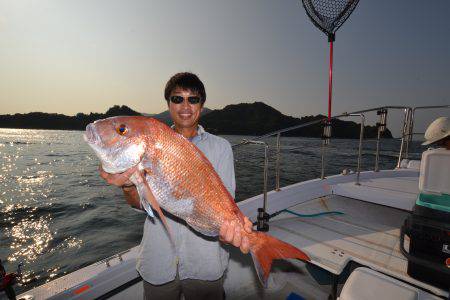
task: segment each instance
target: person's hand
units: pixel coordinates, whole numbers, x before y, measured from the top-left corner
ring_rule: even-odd
[[[242,253],[246,254],[250,251],[250,246],[248,238],[246,235],[242,236],[241,231],[243,229],[248,233],[252,233],[252,224],[250,220],[246,217],[244,217],[244,227],[240,224],[233,221],[231,222],[224,222],[220,229],[219,236],[219,240],[225,243],[229,243],[236,247],[239,247]]]
[[[126,171],[122,173],[116,174],[111,174],[104,171],[101,165],[99,167],[100,176],[109,184],[114,185],[119,187],[128,186],[132,186],[133,184],[129,179],[132,174],[137,170],[137,166],[133,167]]]

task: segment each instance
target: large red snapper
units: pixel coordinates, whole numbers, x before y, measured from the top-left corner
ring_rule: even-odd
[[[114,117],[97,121],[88,125],[86,129],[85,140],[93,149],[101,161],[103,169],[110,173],[121,173],[137,165],[137,170],[130,178],[137,188],[141,201],[149,214],[153,216],[152,211],[145,198],[156,211],[170,232],[160,207],[166,211],[186,221],[193,229],[207,236],[218,236],[222,224],[226,221],[232,221],[244,224],[243,215],[211,164],[201,151],[192,143],[166,125],[152,118],[132,116],[134,117]],[[261,232],[255,231],[251,233],[241,230],[242,236],[247,236],[250,244],[250,250],[258,275],[265,287],[273,259],[294,258],[309,261],[309,257],[305,253],[291,245]]]

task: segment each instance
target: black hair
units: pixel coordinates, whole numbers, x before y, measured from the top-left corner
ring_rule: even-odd
[[[200,96],[202,105],[206,100],[206,94],[204,86],[202,82],[197,75],[187,72],[181,72],[183,73],[178,73],[172,76],[167,83],[165,87],[164,96],[168,103],[169,102],[169,98],[172,92],[177,88],[185,89],[198,94]]]

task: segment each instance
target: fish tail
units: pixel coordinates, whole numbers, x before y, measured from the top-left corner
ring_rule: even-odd
[[[299,259],[305,261],[310,261],[310,257],[302,251],[291,245],[261,232],[255,232],[256,237],[250,238],[250,250],[257,274],[264,287],[267,288],[267,281],[273,260],[291,258]]]

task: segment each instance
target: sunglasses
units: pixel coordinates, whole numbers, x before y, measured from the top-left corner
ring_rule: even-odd
[[[183,102],[184,101],[185,97],[181,96],[171,96],[169,99],[172,103],[177,104],[179,104]],[[197,104],[201,102],[201,98],[198,96],[188,96],[190,97],[186,97],[187,99],[190,104]]]

